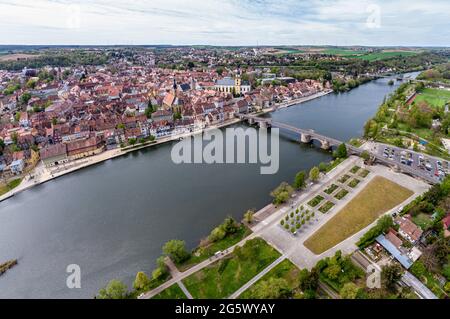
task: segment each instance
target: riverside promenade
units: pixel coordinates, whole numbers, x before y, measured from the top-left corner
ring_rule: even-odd
[[[24,176],[20,185],[6,193],[0,196],[0,202],[12,197],[17,194],[38,185],[45,183],[54,179],[90,166],[98,164],[105,161],[125,155],[132,152],[174,141],[201,133],[209,130],[221,128],[236,124],[243,120],[236,118],[224,122],[191,132],[176,134],[159,138],[155,142],[141,145],[138,144],[130,148],[108,150],[96,155],[72,161],[53,170],[45,167],[41,161],[31,172]],[[279,109],[303,103],[326,95],[333,91],[327,90],[316,93],[309,96],[277,104],[272,107],[264,109],[258,113],[259,115],[273,112]]]

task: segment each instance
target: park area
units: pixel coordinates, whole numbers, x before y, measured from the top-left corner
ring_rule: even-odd
[[[266,274],[257,282],[239,296],[239,299],[265,299],[269,297],[279,298],[279,295],[274,295],[277,293],[271,289],[271,285],[274,281],[278,283],[283,287],[285,291],[290,291],[291,293],[298,289],[299,285],[300,273],[300,269],[287,259],[286,259],[272,269]]]
[[[450,91],[441,89],[423,88],[417,96],[415,100],[416,104],[422,101],[424,101],[434,108],[438,109],[439,108],[444,108],[444,107],[449,100],[450,102]]]
[[[171,286],[152,298],[153,299],[187,299],[187,298],[179,286],[176,283]]]
[[[21,183],[22,179],[18,178],[11,181],[6,184],[0,183],[0,196],[5,194],[15,188]]]
[[[323,226],[309,238],[305,241],[304,245],[315,254],[321,254],[372,223],[381,215],[404,201],[411,196],[413,192],[385,178],[377,176],[355,197],[340,211]]]
[[[211,299],[225,298],[229,296],[277,259],[281,254],[260,238],[256,238],[248,241],[241,247],[236,247],[230,255],[211,265],[197,272],[183,280],[186,287],[195,299]]]

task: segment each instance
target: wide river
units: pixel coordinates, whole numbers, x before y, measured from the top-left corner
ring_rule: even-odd
[[[123,280],[130,286],[137,271],[144,271],[150,274],[165,242],[175,238],[185,240],[188,247],[192,248],[229,214],[239,219],[248,208],[262,208],[270,202],[269,192],[283,181],[291,181],[298,170],[307,170],[323,161],[331,160],[331,154],[316,148],[299,144],[295,140],[296,136],[282,135],[280,146],[280,169],[276,175],[260,175],[259,164],[176,165],[171,160],[171,143],[140,151],[90,167],[57,179],[31,189],[0,203],[0,263],[17,257],[19,264],[0,277],[0,298],[92,298],[101,287],[114,277]],[[398,86],[398,82],[393,86],[387,85],[388,79],[380,79],[360,86],[347,93],[328,95],[302,104],[279,110],[271,115],[274,119],[304,128],[310,128],[327,135],[343,140],[362,135],[364,123],[373,116],[384,97]],[[81,289],[68,289],[66,285],[66,266],[77,263],[81,269]]]

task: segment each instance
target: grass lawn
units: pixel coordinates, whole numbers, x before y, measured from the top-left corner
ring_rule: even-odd
[[[349,171],[354,174],[355,174],[359,171],[361,167],[357,166],[353,166],[351,170]]]
[[[316,207],[324,198],[322,196],[318,195],[317,196],[313,198],[313,199],[308,202],[308,205],[312,207]]]
[[[213,298],[224,298],[230,295],[251,279],[274,261],[280,256],[279,252],[266,243],[262,238],[256,238],[246,242],[243,247],[236,250],[226,258],[222,259],[184,279],[183,282],[194,298],[206,299]]]
[[[413,192],[393,182],[382,177],[377,176],[354,198],[339,212],[315,233],[305,241],[305,246],[316,254],[322,253],[374,222],[381,215],[404,201],[411,196]]]
[[[331,194],[338,188],[338,186],[334,184],[333,184],[325,190],[324,191],[325,193],[330,195]]]
[[[153,299],[187,299],[186,295],[184,293],[178,285],[179,284],[174,284],[168,288],[164,290],[160,293],[152,298]]]
[[[342,176],[338,181],[343,184],[344,183],[351,177],[347,174],[346,174]]]
[[[445,105],[450,99],[450,91],[439,89],[425,88],[418,94],[415,100],[415,103],[418,103],[422,101],[426,101],[429,105],[435,108],[443,108]]]
[[[345,197],[348,193],[348,191],[344,189],[343,189],[339,191],[334,197],[339,200]]]
[[[433,225],[433,221],[431,219],[429,215],[423,213],[419,213],[418,215],[412,218],[412,221],[417,225],[423,230],[425,230],[432,226]]]
[[[319,211],[324,214],[328,212],[334,205],[335,204],[329,201],[326,202],[326,203],[319,208]]]
[[[282,278],[286,280],[291,290],[298,288],[299,284],[299,277],[300,269],[295,266],[292,262],[286,259],[279,264],[275,267],[252,286],[241,294],[238,299],[250,299],[254,298],[255,285],[260,282],[267,280],[271,278]]]
[[[367,177],[369,175],[370,171],[366,169],[363,170],[363,171],[359,173],[359,176],[363,178]]]
[[[205,247],[200,247],[195,250],[189,259],[185,261],[181,264],[177,264],[177,268],[182,272],[214,255],[217,251],[221,251],[232,246],[237,243],[250,234],[251,234],[251,230],[244,225],[241,226],[236,233],[227,236],[223,239],[219,241],[213,243]]]
[[[355,178],[354,180],[353,178],[353,180],[349,182],[348,186],[354,188],[360,183],[360,180],[359,180]]]
[[[22,179],[20,178],[19,178],[11,181],[5,185],[4,184],[0,184],[0,196],[7,193],[8,192],[16,187],[21,183]]]
[[[326,169],[326,172],[330,172],[332,170],[340,164],[346,159],[344,158],[340,158],[336,159],[330,162]]]

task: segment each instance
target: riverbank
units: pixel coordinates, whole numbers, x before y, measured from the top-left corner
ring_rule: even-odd
[[[107,150],[99,154],[67,163],[59,166],[53,170],[45,167],[41,161],[30,174],[24,177],[20,185],[0,196],[0,202],[10,198],[19,193],[57,178],[77,171],[87,167],[137,151],[151,147],[178,140],[204,132],[209,130],[221,128],[236,124],[243,120],[236,118],[203,129],[181,134],[172,135],[158,139],[153,143],[149,143],[141,145],[138,144],[131,148]],[[264,109],[258,114],[265,114],[273,112],[277,110],[306,102],[324,96],[333,92],[332,90],[326,90],[309,96],[281,103],[277,104],[270,108]]]

